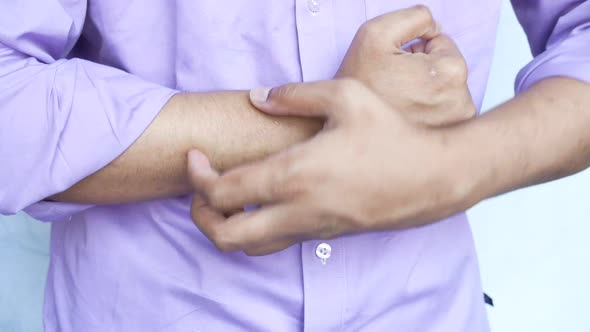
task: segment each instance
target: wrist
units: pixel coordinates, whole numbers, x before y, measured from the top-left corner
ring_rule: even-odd
[[[466,123],[461,125],[437,129],[435,129],[436,134],[439,145],[439,176],[444,184],[444,192],[446,192],[448,209],[452,211],[451,214],[466,210],[486,198],[489,190],[489,179],[494,177],[490,175],[490,163],[484,162],[489,159],[484,156],[486,147],[481,145],[479,141],[472,132],[472,128],[468,128],[469,124]]]

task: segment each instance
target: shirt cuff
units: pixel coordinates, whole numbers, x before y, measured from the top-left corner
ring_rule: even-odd
[[[33,218],[41,221],[50,222],[65,221],[75,215],[93,207],[95,205],[87,204],[63,203],[59,202],[41,201],[30,206],[24,209],[24,212]]]
[[[44,194],[37,197],[45,198],[69,188],[83,179],[105,167],[128,149],[143,133],[174,94],[178,91],[147,82],[130,75],[114,75],[110,77],[97,65],[83,60],[79,60],[89,79],[77,79],[77,88],[71,96],[73,104],[79,111],[69,113],[68,122],[73,124],[63,131],[57,148],[59,157],[54,160],[46,176],[55,179],[47,182],[60,184],[47,186]],[[60,221],[93,207],[93,205],[42,201],[28,206],[23,210],[34,218],[44,221]],[[73,89],[63,89],[68,91]]]
[[[523,92],[536,83],[544,79],[551,77],[566,77],[579,80],[590,84],[590,46],[590,33],[580,33],[571,35],[561,43],[556,45],[542,53],[520,71],[517,77],[515,85],[515,90],[516,94]]]

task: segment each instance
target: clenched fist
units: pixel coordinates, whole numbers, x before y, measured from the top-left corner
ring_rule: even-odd
[[[475,116],[476,110],[467,86],[467,68],[463,57],[454,42],[447,36],[440,34],[440,28],[433,18],[427,7],[417,6],[380,16],[368,21],[360,27],[346,55],[336,76],[338,78],[353,78],[362,82],[410,119],[419,123],[429,125],[445,125],[463,121]],[[406,51],[401,47],[413,41]]]

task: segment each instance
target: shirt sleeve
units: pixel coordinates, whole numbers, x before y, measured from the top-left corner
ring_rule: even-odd
[[[85,205],[39,202],[47,197],[65,190],[89,175],[101,169],[125,151],[143,132],[170,98],[176,91],[144,80],[120,70],[81,59],[65,59],[80,36],[86,13],[86,0],[20,0],[0,2],[0,214],[13,214],[24,209],[34,217],[46,221],[61,220],[91,206]]]
[[[550,77],[559,76],[574,78],[590,84],[590,1],[570,0],[511,0],[516,14],[527,35],[532,52],[535,57],[533,61],[523,68],[518,75],[515,85],[515,89],[518,94],[540,80]]]

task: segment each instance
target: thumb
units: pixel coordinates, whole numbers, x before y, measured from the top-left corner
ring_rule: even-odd
[[[256,88],[250,91],[250,99],[252,104],[260,110],[270,115],[289,116],[316,117],[333,118],[337,119],[354,109],[353,100],[364,92],[365,87],[360,83],[353,80],[344,79],[340,80],[321,81],[306,83],[292,83],[273,88]]]

